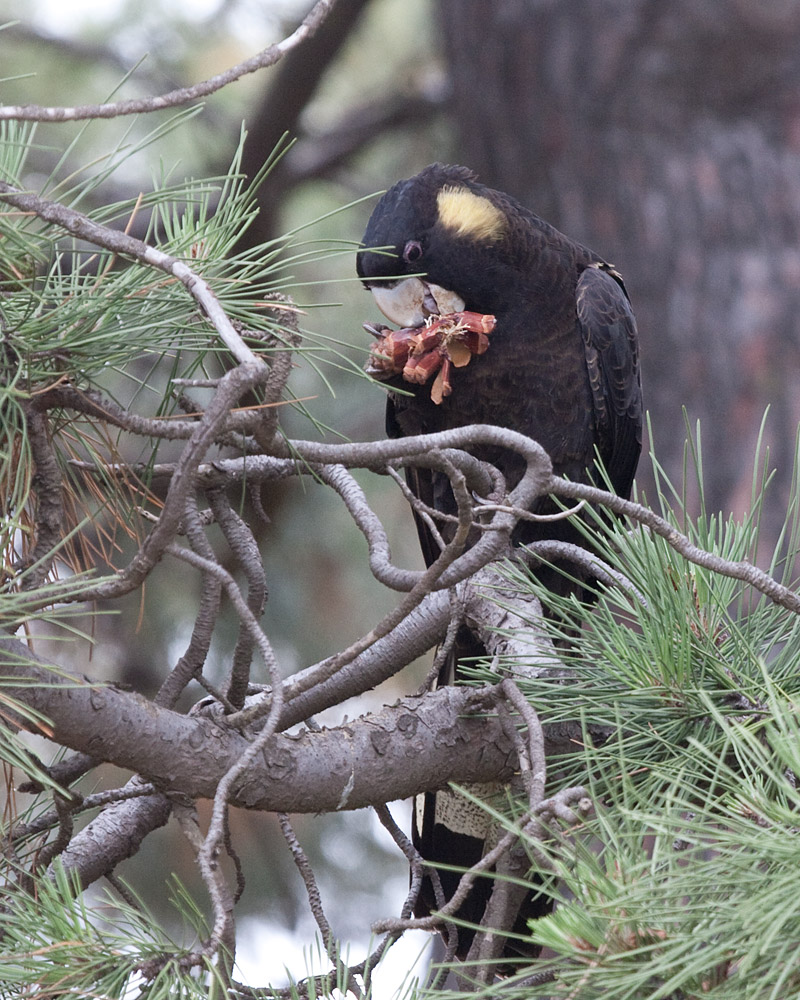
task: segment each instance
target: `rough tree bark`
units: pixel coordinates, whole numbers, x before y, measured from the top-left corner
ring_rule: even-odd
[[[443,52],[451,75],[458,158],[478,171],[485,182],[509,191],[555,225],[614,261],[627,279],[640,327],[646,400],[653,416],[656,451],[671,473],[679,473],[684,435],[682,404],[702,425],[709,506],[741,511],[749,502],[753,447],[765,405],[772,406],[769,439],[781,486],[772,510],[784,510],[800,410],[798,307],[800,303],[800,101],[800,7],[780,0],[677,0],[669,5],[643,0],[597,4],[591,0],[504,0],[438,0]]]

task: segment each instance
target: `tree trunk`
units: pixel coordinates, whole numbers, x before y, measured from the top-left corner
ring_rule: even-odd
[[[677,0],[668,4],[647,0],[599,3],[594,0],[438,0],[438,14],[452,82],[458,157],[491,185],[506,190],[572,237],[584,242],[616,264],[625,276],[638,319],[642,343],[645,401],[652,414],[656,453],[671,475],[679,479],[684,435],[682,406],[702,425],[706,494],[709,507],[741,512],[749,502],[753,447],[765,405],[772,407],[768,438],[781,489],[770,506],[771,535],[782,521],[800,410],[798,323],[800,300],[800,5],[782,0]],[[639,482],[653,482],[645,469]]]

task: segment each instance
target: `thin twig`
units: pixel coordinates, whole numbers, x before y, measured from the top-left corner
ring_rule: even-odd
[[[219,612],[223,584],[214,574],[204,572],[199,605],[189,645],[159,690],[154,700],[156,704],[166,707],[174,707],[182,691],[193,678],[200,678],[210,647],[214,628]],[[194,549],[206,558],[213,561],[214,553],[202,528],[194,494],[190,494],[185,507],[183,528]]]
[[[457,518],[437,511],[421,501],[409,487],[403,476],[393,467],[389,466],[386,471],[399,487],[404,497],[414,512],[423,522],[430,533],[436,545],[442,550],[446,545],[435,520],[447,518],[453,523],[457,523]]]
[[[50,572],[62,535],[64,520],[62,475],[51,439],[47,416],[32,406],[26,406],[26,423],[35,471],[32,484],[36,497],[35,528],[35,543],[23,562],[26,569],[20,585],[25,590],[34,590],[45,582]]]
[[[246,886],[246,880],[244,874],[244,870],[239,856],[233,845],[230,826],[230,816],[226,811],[224,826],[224,837],[223,842],[225,850],[234,867],[236,880],[236,891],[233,898],[233,904],[236,905],[239,901],[244,893]]]
[[[264,408],[258,412],[259,421],[254,428],[254,433],[263,450],[268,450],[278,430],[278,408],[292,369],[293,352],[301,345],[301,337],[298,327],[298,316],[289,300],[277,299],[274,304],[276,310],[283,306],[291,307],[289,312],[284,311],[280,318],[283,336],[282,340],[273,334],[242,329],[243,336],[262,341],[268,351],[268,361],[270,372],[263,388]]]
[[[268,639],[248,605],[232,575],[216,561],[202,556],[192,550],[171,544],[166,547],[167,553],[217,578],[220,582],[245,627],[253,639],[261,654],[272,681],[272,688],[275,693],[275,685],[280,676],[274,653]],[[282,696],[278,694],[274,699],[276,703],[282,703]]]
[[[627,576],[590,551],[576,544],[560,540],[541,540],[520,547],[520,553],[528,552],[538,561],[568,560],[586,571],[607,587],[616,587],[630,594],[643,607],[648,608],[648,602],[644,595]]]
[[[497,859],[495,880],[481,920],[481,931],[475,935],[465,961],[467,965],[475,965],[476,982],[489,983],[495,976],[495,964],[502,956],[508,934],[512,931],[521,907],[531,890],[529,885],[521,884],[531,864],[518,835],[512,837],[505,850]],[[520,826],[520,833],[538,839],[539,829],[529,821],[541,805],[546,779],[546,762],[544,736],[538,715],[513,680],[507,678],[498,685],[500,694],[518,712],[528,732],[528,739],[518,750],[521,778],[528,794],[528,810],[526,818]],[[497,706],[502,718],[504,706],[501,701]],[[513,736],[522,743],[520,734],[516,731]]]
[[[210,95],[246,75],[275,64],[286,54],[314,33],[333,7],[335,0],[318,0],[315,6],[297,29],[283,41],[273,44],[258,54],[211,78],[191,86],[180,88],[159,96],[121,101],[112,103],[66,107],[44,107],[33,105],[0,107],[0,120],[19,120],[56,122],[108,118],[155,111],[182,105]]]
[[[512,514],[520,520],[538,523],[545,523],[561,521],[577,515],[585,505],[585,501],[581,501],[573,507],[550,514],[543,514],[507,505],[481,500],[476,507],[476,513],[493,512],[500,512]]]
[[[204,838],[200,830],[196,807],[176,800],[173,804],[174,814],[183,833],[195,854],[196,860],[211,900],[214,914],[214,923],[211,937],[202,950],[203,954],[216,955],[219,972],[228,982],[235,953],[235,926],[233,913],[234,905],[233,897],[218,863],[216,851],[212,852],[207,851],[208,837]]]
[[[75,753],[46,766],[27,749],[26,754],[32,758],[35,766],[46,772],[52,781],[66,789],[90,770],[101,762],[96,758],[84,753]],[[17,787],[17,791],[29,794],[39,794],[48,786],[36,779],[30,779],[20,783]]]
[[[72,809],[70,800],[55,792],[54,797],[54,810],[58,819],[58,830],[55,838],[44,846],[37,854],[32,870],[32,874],[49,866],[53,859],[63,853],[69,844],[72,837],[74,826]]]
[[[129,908],[139,914],[143,919],[147,920],[147,915],[141,904],[137,898],[128,888],[122,880],[114,872],[108,872],[105,876],[106,880]]]
[[[243,568],[248,584],[247,605],[256,621],[261,619],[267,597],[266,577],[257,543],[250,527],[233,509],[223,490],[216,489],[208,492],[208,499],[216,520],[237,562]],[[237,710],[242,708],[247,693],[254,642],[250,630],[245,626],[240,629],[233,655],[226,695],[229,701]]]
[[[197,420],[167,420],[144,417],[131,412],[93,389],[64,384],[58,384],[35,393],[34,404],[38,410],[69,409],[139,436],[167,440],[184,440],[190,438],[197,428]],[[108,463],[101,466],[102,471],[128,475],[135,466],[124,463]],[[74,467],[91,470],[96,467],[94,463],[75,460],[71,463]],[[141,472],[145,471],[147,467],[141,466]]]
[[[113,803],[152,794],[156,791],[155,786],[148,784],[143,784],[133,787],[129,786],[97,792],[78,799],[69,805],[70,812],[77,814]],[[52,809],[38,816],[28,823],[19,825],[13,828],[8,836],[10,842],[40,833],[59,822],[60,816],[57,809]]]
[[[386,531],[382,523],[370,506],[362,489],[354,477],[343,465],[316,465],[313,472],[323,482],[334,490],[340,498],[367,542],[370,569],[376,580],[393,589],[405,590],[406,575],[402,570],[399,574],[391,561],[391,553]]]
[[[450,656],[456,641],[459,630],[464,623],[465,613],[465,604],[462,595],[457,588],[453,588],[449,593],[450,608],[451,612],[445,637],[435,655],[433,663],[425,678],[414,693],[419,694],[432,689],[439,679],[444,666]]]
[[[393,932],[411,929],[436,930],[444,922],[446,917],[453,916],[466,900],[478,876],[491,870],[499,859],[515,841],[519,835],[518,830],[514,829],[506,833],[494,847],[462,875],[455,891],[448,902],[435,913],[426,917],[401,920],[394,918],[386,918],[375,923],[372,928],[376,933]]]
[[[538,809],[543,799],[546,780],[546,759],[544,733],[536,710],[524,696],[516,683],[511,678],[506,678],[499,685],[502,695],[514,708],[519,714],[526,727],[528,734],[527,750],[530,763],[530,780],[528,790],[529,810],[534,811]]]
[[[745,582],[781,606],[800,615],[800,597],[791,589],[781,584],[747,560],[732,561],[699,548],[687,537],[666,520],[648,508],[598,488],[552,477],[545,491],[559,496],[583,500],[602,505],[620,516],[626,516],[648,527],[656,534],[664,538],[671,547],[689,561],[717,573]]]
[[[321,935],[323,945],[330,961],[335,965],[337,960],[335,940],[330,924],[324,912],[321,897],[314,873],[310,863],[297,838],[287,814],[282,812],[277,814],[281,831],[292,855],[293,860],[304,884],[310,909]]]
[[[428,876],[432,887],[436,905],[440,910],[447,904],[439,873],[435,868],[428,865],[409,839],[396,824],[387,806],[383,804],[374,806],[375,811],[381,823],[408,860],[411,874],[409,891],[400,913],[400,920],[410,919],[421,888],[423,877]],[[447,955],[445,962],[450,961],[455,955],[458,943],[458,933],[456,925],[446,920],[441,929],[445,937],[445,944]],[[365,989],[369,984],[370,973],[385,949],[401,936],[402,931],[388,931],[379,948],[373,954],[374,962],[365,964]]]

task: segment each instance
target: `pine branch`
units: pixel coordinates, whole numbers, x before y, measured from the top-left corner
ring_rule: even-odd
[[[333,7],[336,0],[317,0],[316,4],[298,28],[284,40],[271,46],[254,56],[209,79],[190,86],[179,88],[159,96],[103,104],[83,105],[75,107],[42,107],[34,105],[0,107],[0,120],[46,121],[57,122],[107,118],[151,112],[182,105],[208,96],[246,75],[275,64],[287,53],[313,35]]]

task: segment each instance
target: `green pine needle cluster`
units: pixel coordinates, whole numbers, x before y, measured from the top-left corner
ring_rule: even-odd
[[[187,294],[178,281],[148,267],[127,265],[108,251],[83,244],[30,216],[5,207],[0,210],[0,291],[3,295],[4,343],[17,357],[23,390],[66,372],[90,385],[109,369],[124,371],[127,364],[148,357],[160,360],[187,352],[219,352],[209,322],[187,306]],[[41,196],[85,213],[91,220],[116,229],[133,229],[137,236],[190,266],[209,282],[229,316],[253,330],[282,332],[269,310],[271,297],[299,284],[294,270],[335,252],[352,251],[350,245],[301,243],[298,230],[246,251],[235,252],[235,246],[257,211],[255,192],[287,147],[276,148],[252,183],[241,174],[242,136],[226,175],[198,180],[172,178],[175,171],[162,168],[154,178],[152,190],[111,204],[100,199],[99,187],[130,158],[186,123],[196,112],[183,110],[135,143],[119,145],[91,169],[58,180],[66,152],[39,190]],[[0,122],[0,179],[26,191],[26,161],[35,140],[35,128]]]
[[[593,818],[537,847],[550,855],[555,874],[555,911],[530,929],[550,958],[517,977],[550,969],[556,981],[537,988],[507,984],[509,997],[618,998],[628,1000],[727,998],[734,1000],[783,1000],[800,995],[800,816],[800,618],[735,580],[689,563],[659,537],[638,525],[598,517],[587,532],[597,553],[628,580],[628,585],[599,591],[590,612],[575,600],[540,594],[555,614],[547,626],[560,644],[567,677],[518,681],[544,723],[581,719],[584,748],[549,764],[549,790],[579,783],[588,788],[594,804]],[[754,559],[759,543],[759,514],[768,480],[765,462],[759,462],[751,513],[741,520],[708,514],[700,492],[700,514],[690,517],[684,491],[675,489],[659,468],[658,510],[699,546],[730,560]],[[769,561],[772,574],[791,585],[797,551],[798,491],[792,491],[785,527]],[[687,469],[696,486],[703,487],[699,436],[687,452]],[[539,587],[527,571],[514,566],[506,571],[517,586]],[[488,680],[485,668],[474,677]]]
[[[107,997],[111,1000],[138,995],[144,987],[148,1000],[191,1000],[213,996],[218,977],[210,961],[189,961],[189,954],[166,936],[140,901],[132,899],[130,905],[106,895],[90,899],[80,893],[58,865],[54,866],[53,877],[37,880],[36,893],[25,906],[25,897],[18,893],[13,910],[0,915],[0,970],[0,998],[20,998],[62,995]],[[185,920],[198,917],[178,885],[174,901]]]
[[[165,421],[186,414],[179,379],[217,379],[230,365],[227,351],[180,281],[164,272],[79,241],[32,215],[0,201],[0,546],[8,579],[32,540],[31,494],[35,465],[23,410],[30,399],[60,386],[97,391],[129,413]],[[50,177],[36,179],[36,193],[114,229],[125,230],[183,262],[207,281],[230,319],[237,322],[257,351],[266,356],[292,342],[293,350],[319,372],[329,363],[365,378],[355,358],[347,357],[335,344],[299,327],[303,303],[288,300],[308,266],[323,257],[353,249],[335,241],[304,243],[299,229],[256,247],[239,251],[236,245],[256,214],[255,191],[285,150],[285,143],[272,154],[252,183],[240,173],[244,133],[225,175],[201,180],[176,179],[176,171],[160,168],[149,191],[111,204],[103,200],[104,186],[128,161],[189,122],[196,111],[183,110],[136,139],[122,138],[103,156],[77,171],[67,167],[87,130],[98,123],[86,123],[57,158]],[[67,532],[79,532],[91,521],[97,530],[92,544],[99,559],[112,565],[118,535],[139,538],[138,509],[148,504],[148,470],[160,457],[164,442],[142,435],[126,435],[109,424],[67,410],[53,413],[52,445],[69,487],[65,494]],[[36,141],[36,127],[0,122],[0,180],[24,191],[30,190],[29,158]],[[283,400],[316,422],[289,384]],[[105,467],[120,461],[139,470],[125,480]],[[65,538],[63,560],[75,573],[82,564],[70,557],[70,541]],[[75,460],[92,463],[93,473],[76,471]],[[194,393],[200,409],[207,399],[207,390]],[[304,340],[297,346],[295,332],[299,328]]]

